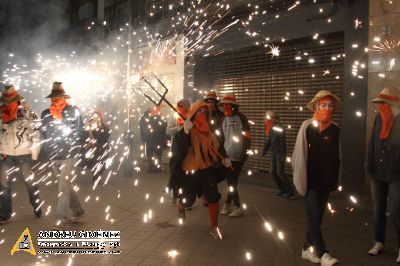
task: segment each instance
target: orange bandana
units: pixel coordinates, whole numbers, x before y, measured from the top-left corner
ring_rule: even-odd
[[[233,115],[233,108],[231,104],[223,104],[223,107],[224,115],[228,117],[232,117]]]
[[[389,137],[393,123],[393,115],[392,108],[387,104],[379,104],[378,106],[378,110],[381,117],[382,123],[382,125],[380,133],[380,139],[386,139]]]
[[[199,131],[203,133],[207,133],[211,132],[207,119],[206,115],[203,113],[199,114],[197,114],[193,120],[194,127]]]
[[[66,101],[65,97],[62,97],[58,98],[51,98],[51,101],[52,103],[49,109],[50,111],[50,112],[55,120],[62,120],[62,111],[65,107],[69,105]]]
[[[266,136],[269,136],[270,134],[270,132],[274,124],[274,121],[270,120],[264,120],[264,124],[265,132]]]
[[[15,101],[8,104],[3,104],[1,107],[1,118],[3,123],[8,123],[16,119],[17,118],[18,108],[19,106],[18,101]]]

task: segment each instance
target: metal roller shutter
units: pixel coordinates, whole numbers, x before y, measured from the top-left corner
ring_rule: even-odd
[[[288,156],[291,156],[298,130],[302,122],[311,117],[311,113],[305,107],[318,90],[328,89],[341,98],[342,94],[344,55],[344,42],[342,33],[325,36],[325,44],[323,45],[311,38],[297,40],[285,43],[279,45],[280,56],[272,57],[265,48],[254,47],[234,52],[226,53],[208,59],[209,71],[212,87],[221,96],[232,91],[236,96],[241,106],[240,110],[255,124],[251,126],[252,134],[252,150],[259,152],[250,157],[246,164],[246,168],[254,170],[256,169],[265,171],[269,169],[269,155],[266,159],[260,155],[265,141],[265,135],[263,125],[265,110],[275,111],[281,117],[281,122],[286,129],[288,146]],[[341,120],[341,113],[337,112],[334,119],[340,124]],[[291,173],[290,163],[286,163],[286,173]],[[308,62],[311,58],[316,61],[312,64]],[[295,60],[295,56],[301,56],[301,60]]]

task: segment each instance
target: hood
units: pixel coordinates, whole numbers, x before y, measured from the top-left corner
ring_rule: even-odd
[[[192,119],[198,110],[203,107],[207,108],[207,110],[209,110],[208,105],[202,100],[198,100],[192,104],[191,105],[189,110],[187,114],[187,119]]]

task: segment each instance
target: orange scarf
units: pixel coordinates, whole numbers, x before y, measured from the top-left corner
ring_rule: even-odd
[[[8,123],[16,119],[17,118],[18,108],[19,106],[18,101],[15,101],[8,104],[3,104],[1,107],[1,118],[3,123]]]
[[[51,101],[52,103],[49,109],[50,111],[50,112],[55,120],[62,120],[62,111],[65,107],[69,105],[64,97],[60,97],[62,98],[51,98]]]
[[[332,110],[319,110],[314,112],[313,118],[319,122],[319,127],[321,132],[327,128],[331,125],[333,121],[332,118]]]
[[[199,169],[205,169],[213,165],[218,161],[217,157],[210,148],[211,144],[216,151],[219,147],[219,143],[215,137],[213,133],[203,133],[199,131],[196,127],[193,127],[190,132],[190,134],[192,145],[189,149],[186,157],[181,168],[185,171],[196,171]]]
[[[224,115],[228,117],[232,117],[233,115],[233,108],[231,104],[223,104],[223,109]]]
[[[269,136],[270,134],[270,132],[274,124],[274,121],[270,120],[265,120],[264,123],[265,132],[266,136]]]
[[[378,110],[381,117],[382,123],[382,125],[380,133],[380,139],[386,139],[389,137],[393,123],[393,114],[391,106],[387,104],[379,104],[378,106]]]

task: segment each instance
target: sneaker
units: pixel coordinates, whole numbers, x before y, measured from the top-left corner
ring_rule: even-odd
[[[226,215],[230,213],[230,204],[225,204],[227,203],[223,204],[223,207],[220,213],[222,215]]]
[[[10,218],[0,217],[0,224],[7,224],[5,223],[9,222]]]
[[[34,210],[34,214],[36,218],[41,218],[42,212],[41,208],[37,210],[35,208]]]
[[[313,252],[312,247],[310,247],[306,249],[307,250],[302,249],[302,258],[311,262],[317,264],[321,262],[320,258]]]
[[[233,218],[235,217],[239,217],[243,215],[244,213],[243,209],[240,207],[234,207],[234,209],[229,215],[229,217]]]
[[[284,199],[291,200],[296,198],[294,194],[289,192],[290,193],[285,193],[280,196],[280,198]]]
[[[331,257],[331,255],[330,254],[326,252],[326,254],[325,252],[321,258],[321,266],[330,266],[334,265],[339,262],[338,259]]]
[[[397,258],[396,261],[397,264],[400,264],[400,250],[399,248],[399,253]]]
[[[218,240],[222,240],[222,235],[218,227],[213,227],[215,228],[210,229],[209,233],[214,239]]]
[[[85,216],[86,216],[86,211],[83,209],[81,209],[81,210],[76,213],[76,214],[72,216],[70,220],[75,223],[78,222],[79,222],[79,220]]]
[[[383,247],[384,247],[383,243],[379,242],[375,242],[375,243],[372,248],[368,251],[368,254],[372,256],[376,256],[378,255],[383,251]]]

